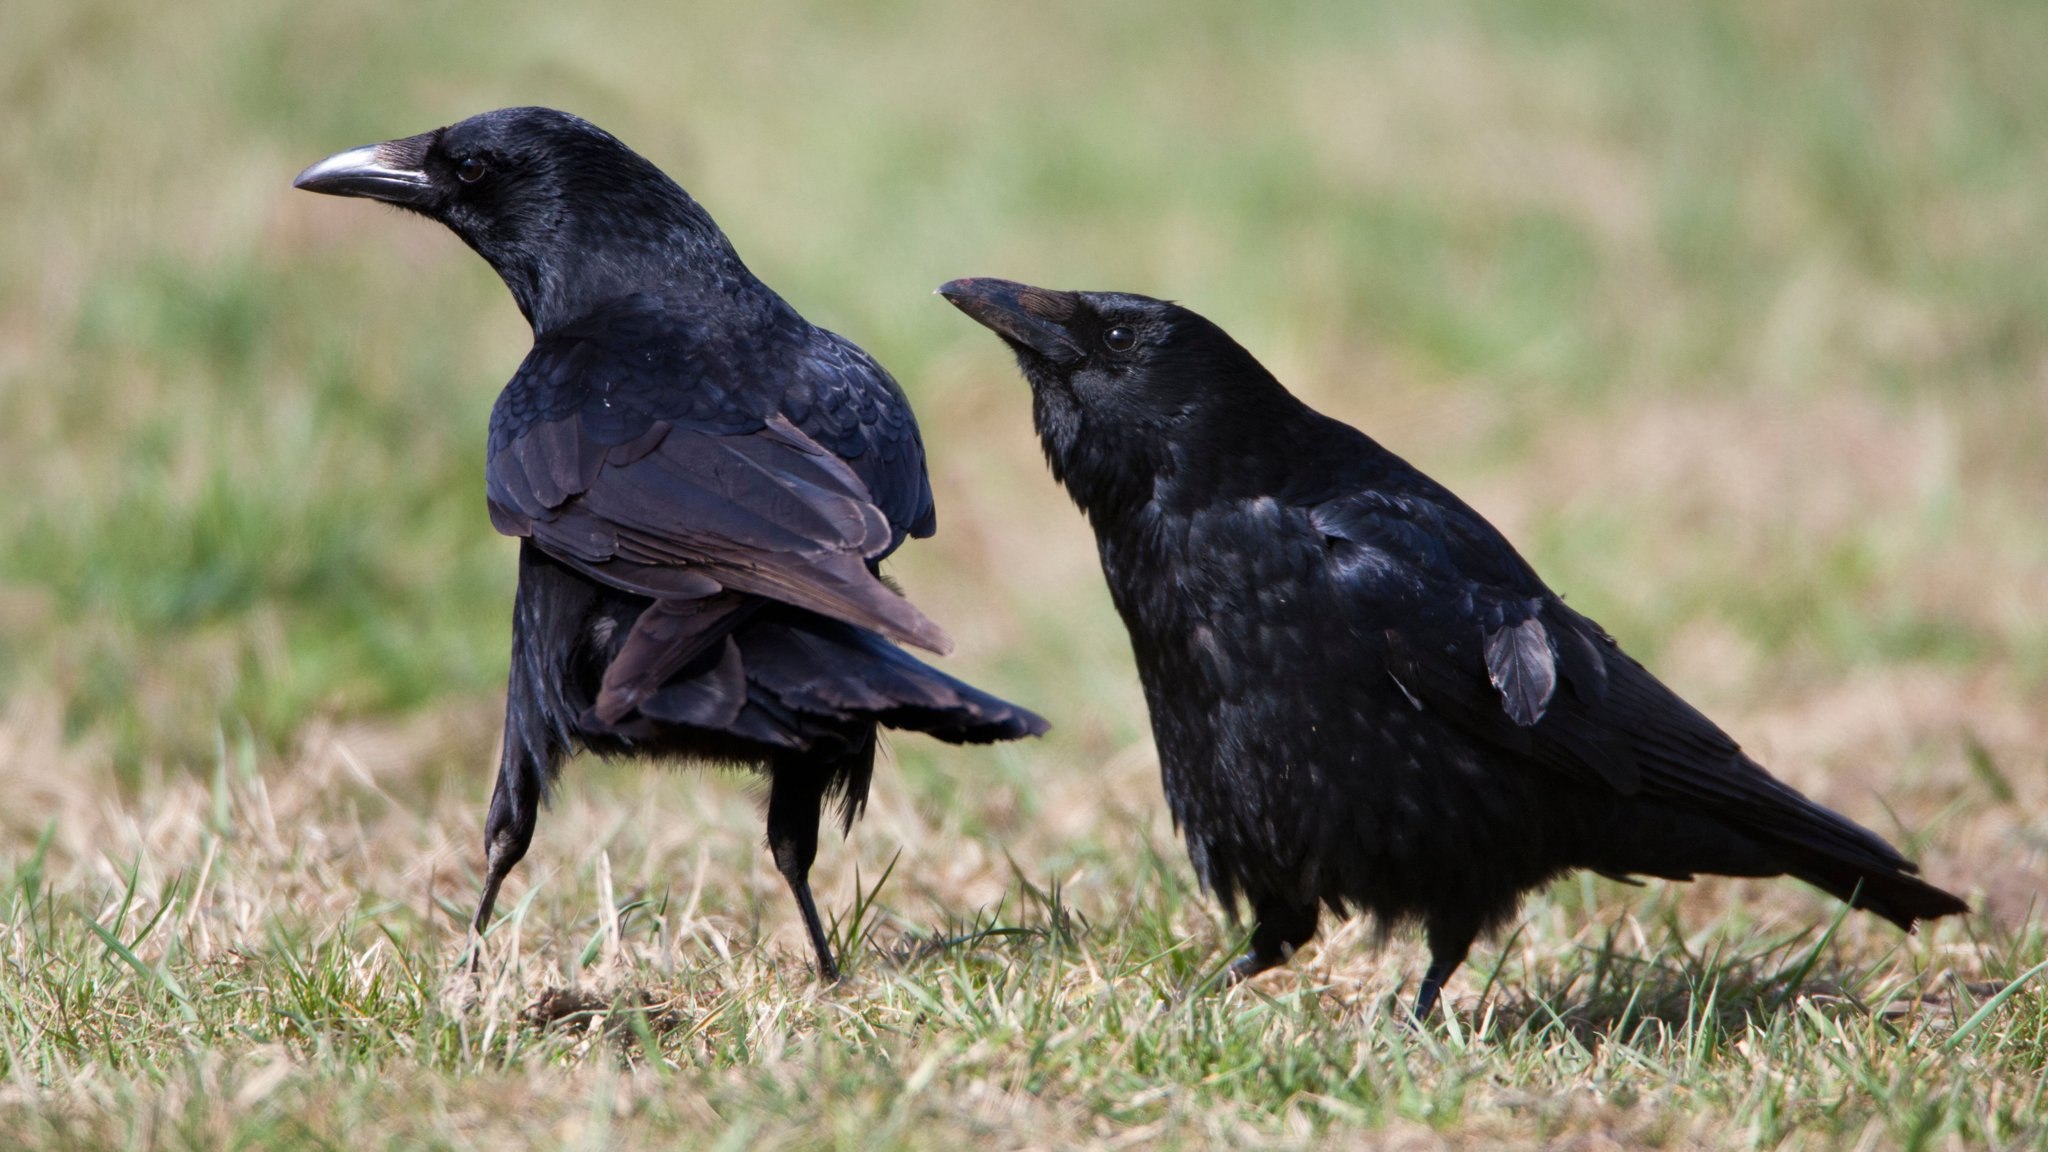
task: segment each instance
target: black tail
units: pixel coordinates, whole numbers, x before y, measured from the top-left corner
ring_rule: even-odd
[[[1701,873],[1750,877],[1790,875],[1911,931],[1917,921],[1968,911],[1964,901],[1915,877],[1918,868],[1876,834],[1754,770],[1771,787],[1758,790],[1748,803],[1716,806],[1623,800],[1613,812],[1602,815],[1601,834],[1584,836],[1575,863],[1614,876],[1647,875],[1686,881]]]
[[[1855,908],[1866,909],[1910,932],[1917,921],[1969,911],[1963,899],[1916,878],[1917,866],[1897,856],[1889,867],[1874,867],[1859,861],[1847,860],[1800,845],[1785,845],[1780,849],[1787,862],[1787,873],[1852,904]]]
[[[640,703],[640,715],[655,721],[711,728],[742,739],[783,747],[805,747],[821,736],[842,732],[849,722],[867,720],[892,728],[920,731],[952,743],[988,743],[1042,734],[1050,727],[1043,718],[936,670],[871,632],[806,612],[771,610],[742,626],[729,637],[706,671],[690,670]]]
[[[1917,878],[1918,869],[1880,836],[1787,787],[1785,801],[1766,817],[1748,823],[1742,828],[1781,859],[1786,873],[1911,931],[1917,921],[1966,912],[1966,902]]]

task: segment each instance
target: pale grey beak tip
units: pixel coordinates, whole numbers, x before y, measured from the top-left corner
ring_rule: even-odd
[[[422,169],[391,164],[384,156],[384,145],[364,146],[334,154],[307,167],[293,181],[294,188],[332,195],[366,197],[409,206],[423,206],[434,198],[434,188],[428,174]]]

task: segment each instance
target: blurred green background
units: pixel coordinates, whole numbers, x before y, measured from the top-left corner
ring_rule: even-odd
[[[1084,529],[1037,461],[1022,388],[1000,346],[928,294],[941,280],[972,273],[1173,296],[1221,322],[1294,386],[1474,498],[1576,603],[1706,701],[1741,704],[1873,666],[1925,668],[2036,704],[2048,673],[2048,142],[2048,6],[2030,2],[1722,4],[777,3],[692,5],[137,3],[12,4],[0,60],[0,486],[0,688],[60,708],[70,738],[100,743],[123,769],[212,761],[216,733],[244,729],[279,749],[311,718],[398,716],[495,693],[503,676],[513,551],[486,523],[481,488],[484,417],[527,343],[523,324],[488,269],[436,226],[380,208],[291,192],[290,177],[323,154],[517,102],[559,105],[604,125],[671,172],[712,211],[756,270],[813,319],[865,344],[903,380],[930,441],[942,533],[898,562],[909,590],[966,643],[951,666],[1046,711],[1080,760],[1129,744],[1144,722]]]

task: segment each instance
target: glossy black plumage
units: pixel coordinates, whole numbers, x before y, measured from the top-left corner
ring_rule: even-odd
[[[878,576],[878,564],[909,536],[930,536],[936,524],[918,431],[904,395],[886,372],[853,343],[810,324],[747,270],[707,213],[667,176],[600,129],[558,111],[524,107],[488,113],[434,132],[342,153],[306,170],[299,187],[391,201],[444,223],[498,270],[534,331],[534,345],[492,410],[486,476],[489,513],[498,530],[522,539],[503,757],[487,823],[488,873],[475,924],[486,928],[501,881],[528,849],[540,805],[570,751],[743,763],[769,774],[768,842],[802,910],[822,976],[837,970],[807,883],[823,800],[837,794],[848,826],[867,797],[878,723],[964,743],[1004,740],[1044,731],[1040,718],[925,666],[889,641],[945,651],[945,634]]]
[[[1966,910],[1962,901],[1913,877],[1916,868],[1878,837],[1777,782],[1723,733],[1554,594],[1496,530],[1457,497],[1358,431],[1304,406],[1222,330],[1183,307],[1135,295],[1056,292],[998,280],[960,280],[940,292],[1009,342],[1032,389],[1035,421],[1053,471],[1093,525],[1109,589],[1130,633],[1160,755],[1165,793],[1201,879],[1228,903],[1248,902],[1256,918],[1251,951],[1233,969],[1240,979],[1283,961],[1314,933],[1320,907],[1424,925],[1433,956],[1416,1008],[1424,1016],[1477,934],[1510,916],[1523,893],[1574,867],[1616,876],[1793,875],[1901,925]]]

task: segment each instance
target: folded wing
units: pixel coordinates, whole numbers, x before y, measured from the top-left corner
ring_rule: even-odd
[[[612,409],[599,389],[581,388],[581,403],[548,402],[565,391],[563,381],[593,366],[572,346],[536,349],[521,374],[544,374],[548,388],[523,388],[516,377],[496,415],[486,486],[493,521],[502,533],[530,538],[545,552],[595,580],[653,599],[607,677],[599,713],[615,719],[743,620],[748,597],[797,606],[938,653],[952,646],[942,630],[879,578],[870,566],[902,538],[853,469],[781,414],[679,413],[674,419]],[[503,409],[523,401],[528,409],[508,416]]]
[[[1624,652],[1597,624],[1564,605],[1483,519],[1448,495],[1368,492],[1332,499],[1312,509],[1310,518],[1330,543],[1331,562],[1359,627],[1379,650],[1385,668],[1418,707],[1434,710],[1472,737],[1576,778],[1720,819],[1774,846],[1793,871],[1846,898],[1865,885],[1858,902],[1910,926],[1912,919],[1961,909],[1960,901],[1908,877],[1916,868],[1879,837],[1784,785],[1745,755],[1734,740]]]

